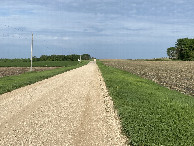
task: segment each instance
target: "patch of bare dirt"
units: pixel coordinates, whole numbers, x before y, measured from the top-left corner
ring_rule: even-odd
[[[0,77],[9,76],[22,74],[26,72],[29,72],[30,70],[30,68],[28,67],[0,67]],[[57,67],[33,67],[33,71],[42,71],[54,69],[59,68]]]
[[[149,79],[161,85],[181,92],[187,94],[194,96],[194,61],[140,61],[120,60],[101,60],[105,63],[104,64],[121,69],[137,75],[147,79]]]

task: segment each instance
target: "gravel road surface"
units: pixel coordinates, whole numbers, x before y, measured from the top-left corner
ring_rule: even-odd
[[[89,64],[84,66],[64,73],[28,86],[18,89],[6,94],[0,95],[0,145],[12,145],[16,146],[29,145],[43,145],[47,146],[54,145],[85,146],[90,146],[94,145],[105,146],[125,145],[126,139],[121,133],[119,120],[113,108],[113,104],[111,99],[108,95],[103,79],[95,62],[90,62]]]

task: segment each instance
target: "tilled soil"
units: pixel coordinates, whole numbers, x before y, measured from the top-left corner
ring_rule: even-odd
[[[75,69],[31,85],[18,89],[6,94],[0,95],[0,145],[47,145],[59,145],[82,146],[88,146],[97,145],[102,146],[125,145],[126,139],[121,133],[119,120],[114,110],[111,98],[107,92],[106,87],[98,68],[95,62],[90,62],[88,65]]]
[[[8,76],[17,75],[27,72],[31,71],[30,70],[30,68],[28,67],[0,67],[0,77]],[[41,71],[54,69],[59,67],[33,67],[33,71]]]
[[[181,92],[187,94],[194,96],[194,61],[140,61],[120,60],[101,60],[105,63],[104,64],[118,68],[124,70],[142,77],[145,78],[149,79],[161,85]]]

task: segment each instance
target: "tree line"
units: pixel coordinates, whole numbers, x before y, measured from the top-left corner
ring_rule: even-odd
[[[78,61],[79,58],[80,60],[80,55],[73,54],[71,55],[42,55],[38,58],[39,57],[34,56],[33,59],[34,62],[39,61]],[[30,62],[30,58],[24,59],[20,58],[22,59],[0,59],[0,61],[4,61],[5,62],[9,61],[16,62]],[[81,54],[81,59],[84,60],[90,60],[91,58],[92,57],[88,54],[83,54],[82,56]]]
[[[191,61],[193,60],[194,62],[194,39],[184,38],[180,39],[179,38],[175,44],[175,47],[171,47],[167,49],[167,55],[170,57],[168,58],[174,59],[183,60],[187,61],[185,60]]]

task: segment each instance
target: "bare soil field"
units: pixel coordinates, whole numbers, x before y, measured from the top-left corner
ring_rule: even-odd
[[[85,146],[91,146],[95,145],[104,146],[120,146],[125,145],[127,139],[121,133],[120,121],[113,107],[113,102],[106,89],[106,87],[98,67],[95,62],[90,62],[89,64],[73,70],[57,75],[53,77],[19,89],[0,95],[0,145],[12,145],[16,146],[27,145],[43,145],[47,146],[52,145]]]
[[[183,93],[185,93],[194,96],[194,61],[146,61],[118,60],[100,60],[102,61],[107,65],[115,67],[129,72],[151,80],[162,85],[167,87],[171,89],[174,89]]]
[[[0,67],[0,77],[9,76],[22,74],[26,72],[29,72],[30,70],[30,68],[28,67]],[[57,67],[33,67],[33,71],[42,71],[54,69],[59,68]]]

